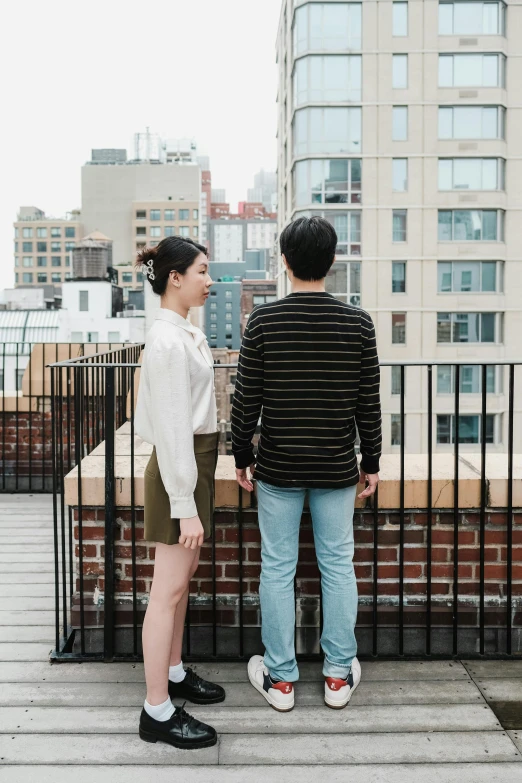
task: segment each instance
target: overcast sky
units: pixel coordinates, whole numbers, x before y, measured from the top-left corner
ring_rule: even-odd
[[[247,188],[253,186],[253,175],[261,168],[276,169],[276,78],[275,45],[281,0],[77,0],[28,0],[3,3],[0,19],[3,35],[0,49],[2,124],[2,186],[0,190],[0,261],[2,274],[0,289],[14,286],[13,225],[19,205],[35,205],[56,218],[80,205],[80,168],[90,157],[91,147],[131,147],[133,133],[146,128],[169,137],[195,137],[201,154],[209,154],[214,187],[225,188],[232,204],[246,197]]]

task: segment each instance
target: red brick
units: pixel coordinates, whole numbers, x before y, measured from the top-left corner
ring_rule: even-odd
[[[97,548],[95,544],[88,545],[84,544],[82,546],[82,553],[83,557],[87,557],[92,558],[96,557],[97,553]],[[75,556],[79,558],[80,550],[80,546],[76,544],[75,549]]]
[[[130,541],[132,540],[132,530],[129,526],[124,528],[122,528],[123,532],[123,540]],[[143,527],[135,527],[135,541],[139,541],[143,540],[144,536],[144,531]]]
[[[136,563],[136,577],[148,577],[152,578],[154,573],[154,565],[150,564],[140,564]],[[133,565],[128,563],[124,564],[124,572],[127,577],[132,577],[133,569]]]
[[[404,552],[404,557],[406,562],[425,562],[427,558],[427,548],[405,547]],[[444,562],[448,560],[449,549],[443,547],[432,547],[432,562]]]
[[[480,561],[480,549],[478,546],[475,548],[459,548],[458,557],[459,555],[459,561],[467,562],[465,561]],[[485,561],[498,561],[499,550],[496,548],[485,548],[484,553],[484,557]]]
[[[432,564],[431,572],[432,578],[453,578],[454,569],[452,564]],[[473,574],[473,567],[470,565],[464,565],[459,562],[458,569],[458,574],[459,578],[472,578]]]

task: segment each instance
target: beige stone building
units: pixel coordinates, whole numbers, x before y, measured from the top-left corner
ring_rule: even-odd
[[[37,287],[45,285],[54,285],[60,293],[63,281],[71,278],[71,251],[83,235],[83,228],[79,211],[70,212],[66,218],[55,219],[45,215],[39,208],[31,206],[22,206],[19,211],[14,227],[14,247],[15,287],[30,285]]]
[[[370,312],[376,324],[381,361],[430,361],[449,362],[433,369],[433,441],[438,451],[452,451],[454,438],[455,371],[450,362],[490,362],[486,377],[487,399],[486,438],[489,451],[505,451],[508,440],[508,370],[494,363],[522,357],[522,247],[519,237],[522,197],[522,6],[513,3],[368,0],[363,2],[283,0],[277,46],[279,73],[278,108],[278,195],[280,228],[299,215],[321,214],[333,223],[339,238],[336,262],[327,280],[327,291]],[[405,368],[405,447],[408,452],[425,452],[427,445],[427,368]],[[460,450],[476,451],[480,440],[482,370],[470,364],[460,368]],[[400,448],[400,368],[382,370],[384,448],[390,452]],[[521,394],[515,399],[515,450],[522,448]],[[278,279],[279,296],[288,292],[288,282],[281,266]],[[520,390],[522,372],[518,368],[515,379]]]

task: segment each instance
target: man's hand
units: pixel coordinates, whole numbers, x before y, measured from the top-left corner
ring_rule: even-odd
[[[363,499],[367,498],[371,496],[375,493],[377,486],[379,482],[379,474],[368,474],[361,470],[360,475],[359,483],[364,485],[368,482],[369,486],[364,489],[358,496],[359,499]]]
[[[243,488],[250,492],[254,491],[253,490],[253,485],[251,481],[251,478],[253,478],[255,469],[255,463],[252,463],[248,469],[250,470],[250,479],[249,478],[247,474],[247,468],[239,469],[236,468],[236,476],[238,484]]]

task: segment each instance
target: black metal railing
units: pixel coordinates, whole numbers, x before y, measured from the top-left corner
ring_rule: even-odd
[[[434,393],[434,369],[448,362],[383,363],[383,380],[398,367],[400,381],[395,406],[399,420],[399,500],[397,509],[380,509],[378,492],[371,507],[356,510],[355,528],[372,531],[371,590],[360,598],[359,636],[363,639],[362,657],[452,658],[460,655],[510,657],[522,653],[522,580],[517,580],[517,593],[513,592],[513,538],[515,518],[522,531],[522,510],[514,508],[514,448],[521,435],[521,411],[515,408],[516,390],[520,390],[520,363],[496,362],[496,372],[507,380],[502,406],[492,406],[487,365],[467,361],[452,364],[453,385],[443,403]],[[139,629],[147,596],[138,586],[138,509],[136,505],[134,419],[135,377],[141,345],[113,352],[51,364],[52,434],[55,541],[56,621],[54,660],[141,660]],[[192,595],[186,619],[185,655],[187,659],[242,660],[260,649],[259,623],[250,616],[259,610],[255,590],[245,591],[245,529],[255,529],[255,511],[244,508],[243,494],[238,490],[237,508],[228,512],[225,525],[236,534],[237,588],[232,596],[217,594],[216,518],[210,550],[212,590],[205,595]],[[82,498],[82,458],[104,441],[103,547],[98,566],[104,589],[96,587],[97,603],[93,613],[93,591],[86,590],[83,552],[92,500]],[[476,452],[480,454],[480,500],[477,509],[461,508],[459,472],[462,458],[475,446],[462,444],[468,407],[462,405],[461,365],[480,366],[480,380]],[[414,415],[424,415],[416,434],[426,438],[427,503],[422,509],[406,508],[406,457],[407,380],[415,395]],[[491,433],[485,417],[493,412],[508,418],[497,424],[495,450],[506,454],[507,499],[505,507],[494,511],[489,507],[486,461]],[[416,513],[425,517],[423,545],[426,555],[424,580],[425,596],[412,601],[406,591],[407,539]],[[459,532],[469,524],[466,514],[476,515],[478,573],[474,584],[477,594],[467,595],[459,571]],[[505,533],[505,575],[498,579],[499,594],[492,596],[486,592],[486,541],[490,528]],[[379,573],[384,525],[397,531],[397,594],[391,597],[383,589]],[[435,445],[453,456],[452,504],[440,509],[433,495]],[[116,481],[123,480],[116,470],[116,430],[128,423],[130,488],[123,513],[115,505]],[[450,568],[451,589],[445,597],[434,592],[434,533],[442,527],[452,535],[446,565]],[[316,606],[313,634],[303,632],[300,659],[317,659],[320,655],[318,640],[322,624],[321,590],[316,597],[295,596],[301,607]],[[114,537],[121,524],[127,525],[130,567],[126,589],[117,592]],[[449,443],[434,443],[435,415],[455,416],[444,436]],[[75,412],[73,451],[60,438],[71,405]],[[66,508],[63,476],[76,469],[77,495]],[[236,365],[216,365],[216,371],[233,370]],[[75,506],[77,534],[74,538],[72,506]]]
[[[0,493],[12,492],[51,493],[53,486],[51,436],[51,376],[49,365],[64,360],[69,361],[80,356],[99,354],[102,345],[97,343],[45,343],[24,341],[0,343],[0,442],[1,446],[0,463]],[[100,429],[104,412],[102,401],[104,394],[100,384],[101,376],[97,373],[95,391],[86,389],[82,399],[94,398],[99,416],[93,428],[84,427],[86,438],[82,451],[85,456],[93,447],[94,440],[101,442],[103,436]],[[74,452],[74,435],[75,399],[67,391],[67,385],[71,384],[72,372],[71,367],[61,380],[63,397],[67,402],[64,431],[69,449]],[[116,349],[120,344],[109,345],[109,349]],[[71,464],[71,456],[65,458],[65,463]]]

